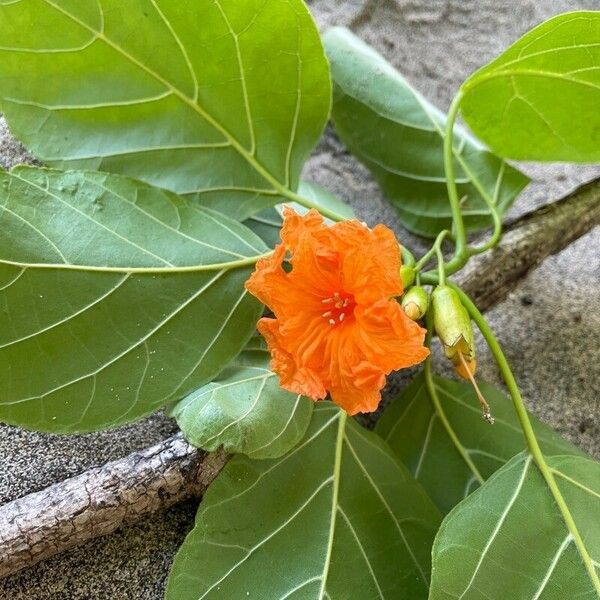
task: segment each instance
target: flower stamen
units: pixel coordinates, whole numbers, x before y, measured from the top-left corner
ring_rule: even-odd
[[[335,325],[344,321],[348,312],[353,310],[355,303],[353,297],[347,296],[342,292],[335,292],[332,296],[321,300],[322,304],[333,304],[332,309],[322,313],[322,317],[326,319],[330,325]]]

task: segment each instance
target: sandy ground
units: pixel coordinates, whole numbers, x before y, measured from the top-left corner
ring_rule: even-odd
[[[522,282],[507,300],[487,314],[514,367],[530,410],[593,455],[600,456],[599,413],[600,381],[600,232],[598,228],[559,255],[551,258]],[[528,0],[508,2],[489,0],[420,1],[412,0],[314,0],[309,3],[321,28],[346,24],[391,60],[423,94],[445,109],[459,84],[470,72],[494,56],[527,29],[555,13],[582,8],[600,10],[600,0],[547,2]],[[160,600],[173,556],[193,522],[195,505],[187,503],[123,531],[47,561],[0,582],[0,598],[10,600],[75,600],[110,599]],[[82,436],[65,437],[37,434],[0,424],[0,504],[154,443],[176,430],[173,422],[160,414],[111,432]],[[396,229],[405,239],[392,208],[387,204],[365,170],[347,154],[329,131],[307,167],[307,175],[347,199],[369,223],[384,222]],[[512,217],[562,195],[578,184],[600,174],[600,168],[563,165],[525,165],[525,170],[534,180],[510,213]],[[28,159],[0,121],[0,163],[6,167]],[[499,380],[486,352],[480,350],[480,376],[493,383]],[[397,379],[388,386],[392,392],[402,382]]]

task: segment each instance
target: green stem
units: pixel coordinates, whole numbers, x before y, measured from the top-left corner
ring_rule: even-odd
[[[444,265],[445,275],[451,275],[463,267],[469,259],[469,249],[467,245],[467,238],[460,204],[460,200],[456,183],[456,178],[454,164],[454,150],[453,145],[455,124],[462,98],[462,91],[459,91],[453,100],[449,109],[444,136],[443,153],[446,184],[453,222],[453,230],[455,245],[455,250],[452,259]],[[439,283],[440,279],[439,275],[434,272],[425,272],[423,276],[423,282],[431,284]]]
[[[440,248],[443,241],[446,237],[451,237],[451,232],[448,230],[442,230],[438,235],[435,240],[432,246],[423,257],[421,257],[414,267],[417,272],[421,271],[428,263],[433,257],[436,253],[436,248],[439,244]]]
[[[460,205],[460,200],[456,184],[456,178],[454,164],[454,151],[453,147],[454,133],[454,127],[462,98],[462,93],[460,90],[453,100],[449,109],[445,130],[443,151],[445,176],[448,194],[452,215],[456,246],[454,256],[447,266],[453,269],[455,264],[464,264],[468,258],[466,233]]]
[[[468,248],[469,257],[470,256],[482,253],[496,246],[500,240],[502,233],[502,224],[500,216],[495,209],[491,209],[491,213],[494,224],[494,228],[493,233],[489,240],[482,245]]]
[[[445,285],[446,279],[444,257],[440,246],[438,243],[435,247],[437,257],[438,271],[438,279],[440,285]]]
[[[478,327],[487,343],[497,363],[511,397],[529,449],[558,506],[564,521],[573,538],[593,584],[597,592],[600,593],[600,580],[596,572],[591,558],[568,506],[557,484],[551,469],[547,463],[538,442],[513,373],[503,352],[494,334],[481,313],[467,295],[455,284],[449,283],[459,296],[461,301]]]
[[[402,260],[402,266],[415,267],[415,259],[413,253],[406,247],[400,244],[400,249]]]
[[[429,355],[424,363],[424,369],[423,373],[427,390],[435,410],[441,422],[459,454],[470,469],[481,486],[485,481],[483,477],[467,452],[464,447],[453,428],[443,408],[436,388],[431,365],[431,355]],[[428,310],[426,318],[427,332],[425,339],[425,346],[430,348],[433,332],[432,311]]]
[[[502,222],[496,206],[495,202],[491,201],[487,194],[481,192],[481,196],[489,209],[493,222],[493,231],[492,235],[488,241],[480,246],[467,248],[469,256],[482,253],[496,246],[500,239],[502,234]]]

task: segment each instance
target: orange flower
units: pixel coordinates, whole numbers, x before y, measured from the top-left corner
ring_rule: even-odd
[[[271,309],[276,318],[261,318],[257,327],[267,341],[272,357],[272,368],[279,375],[282,388],[316,399],[323,399],[327,394],[350,414],[374,411],[379,403],[386,376],[390,371],[421,363],[429,353],[423,345],[425,330],[407,317],[394,297],[402,293],[399,246],[391,230],[381,224],[372,229],[354,220],[327,226],[318,212],[312,209],[302,217],[290,208],[285,208],[281,242],[271,256],[258,262],[255,271],[246,283],[247,289]]]

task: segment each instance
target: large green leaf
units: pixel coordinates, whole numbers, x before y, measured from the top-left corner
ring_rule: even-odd
[[[433,378],[442,413],[435,406],[426,388],[424,376],[420,374],[386,409],[376,427],[376,432],[384,438],[402,461],[424,487],[442,512],[448,511],[475,489],[516,454],[525,448],[525,440],[511,401],[499,390],[482,382],[480,387],[491,406],[496,422],[492,427],[482,419],[479,403],[471,385],[438,377]],[[536,434],[543,449],[550,454],[583,454],[578,449],[535,418],[531,417]],[[450,432],[442,419],[447,419]]]
[[[520,160],[594,162],[600,161],[600,11],[568,13],[556,16],[526,34],[511,46],[499,57],[472,75],[462,86],[463,98],[461,104],[463,117],[474,132],[501,156]]]
[[[517,599],[540,600],[596,600],[600,593],[600,586],[592,581],[589,571],[600,568],[600,465],[589,459],[573,456],[550,457],[548,461],[583,539],[587,556],[579,552],[572,534],[567,528],[543,478],[529,455],[520,454],[501,469],[478,490],[453,510],[445,519],[436,538],[433,551],[432,585],[430,599],[497,600]]]
[[[305,433],[310,421],[313,405],[311,400],[283,390],[275,373],[269,368],[270,354],[261,339],[253,338],[245,349],[217,379],[189,395],[175,406],[172,413],[187,440],[195,446],[212,452],[222,446],[228,452],[245,454],[253,458],[278,458],[298,443]]]
[[[208,205],[237,209],[239,218],[281,200],[278,195],[284,188],[296,188],[303,162],[319,138],[328,116],[331,91],[328,67],[316,26],[302,0],[198,0],[191,2],[172,0],[24,0],[0,3],[0,105],[13,132],[42,160],[52,165],[96,169],[133,176],[185,195],[199,197]]]
[[[448,200],[443,160],[443,142],[446,117],[409,85],[407,81],[381,56],[346,29],[337,27],[329,30],[323,38],[331,63],[334,88],[333,119],[336,130],[349,149],[371,170],[398,211],[404,225],[415,232],[432,238],[441,230],[451,226],[451,212]],[[465,198],[462,207],[466,225],[471,229],[480,229],[490,224],[489,211],[483,198],[498,206],[501,212],[505,211],[528,182],[527,177],[485,149],[457,125],[454,131],[455,146],[454,151],[457,182],[460,196]]]
[[[440,515],[420,486],[377,436],[363,429],[330,402],[316,405],[305,439],[284,457],[271,461],[256,461],[240,456],[235,457],[210,487],[201,504],[194,529],[187,537],[175,560],[166,595],[169,600],[198,600],[202,598],[341,598],[356,599],[385,598],[418,600],[427,597],[431,542],[440,520]]]
[[[243,225],[168,192],[123,177],[92,172],[67,172],[21,167],[0,176],[0,420],[48,431],[68,432],[94,430],[132,420],[184,396],[214,377],[243,347],[252,334],[262,306],[243,289],[255,259],[266,249],[262,241]]]

